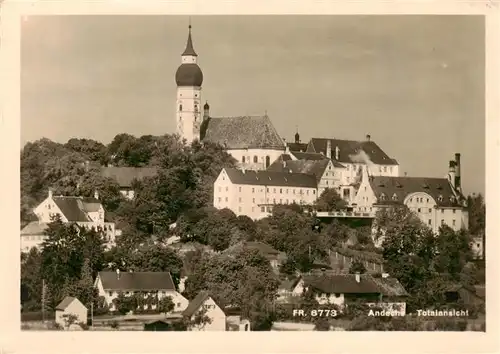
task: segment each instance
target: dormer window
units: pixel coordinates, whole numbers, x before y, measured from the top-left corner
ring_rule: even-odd
[[[443,201],[443,196],[441,195],[438,196],[438,201],[441,202]]]
[[[383,192],[380,196],[380,198],[382,201],[386,199],[386,196]]]
[[[392,197],[393,202],[394,201],[397,201],[398,199],[397,195],[396,194],[395,192]]]
[[[451,203],[454,203],[455,201],[456,200],[454,196],[452,196],[454,195],[450,196],[450,198],[449,198]]]

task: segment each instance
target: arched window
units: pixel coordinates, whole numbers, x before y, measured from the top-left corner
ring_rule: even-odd
[[[253,157],[253,162],[256,163],[258,163],[258,157],[256,156]]]
[[[179,107],[179,111],[183,112],[182,111],[182,104],[180,104]]]
[[[270,157],[268,156],[266,156],[265,165],[265,166],[267,169],[270,165]]]
[[[245,163],[245,156],[243,156],[242,159],[242,163]]]

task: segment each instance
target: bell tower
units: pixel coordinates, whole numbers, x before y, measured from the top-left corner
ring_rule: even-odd
[[[202,121],[201,98],[201,92],[203,80],[203,74],[197,63],[198,56],[193,47],[191,32],[191,25],[188,26],[188,37],[186,47],[181,56],[181,64],[177,70],[175,77],[177,88],[176,111],[176,132],[185,140],[187,144],[191,144],[195,140],[200,138],[200,126]]]

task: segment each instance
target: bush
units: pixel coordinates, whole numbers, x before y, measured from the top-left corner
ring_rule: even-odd
[[[55,312],[51,311],[45,311],[45,318],[43,315],[42,311],[35,311],[31,312],[22,312],[21,315],[21,322],[34,321],[42,321],[43,319],[47,320],[56,318],[55,317]]]
[[[118,321],[114,320],[115,321],[112,321],[109,323],[110,327],[114,329],[118,329],[119,328],[119,324]]]

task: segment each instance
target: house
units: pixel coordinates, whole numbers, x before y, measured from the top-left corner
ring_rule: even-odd
[[[35,230],[44,228],[43,224],[49,224],[57,214],[63,223],[73,223],[88,229],[92,228],[103,231],[107,247],[109,248],[115,245],[116,237],[120,235],[120,231],[115,228],[115,223],[105,221],[105,211],[103,206],[99,199],[99,195],[96,190],[94,197],[68,196],[54,196],[51,190],[49,190],[47,198],[40,203],[34,210],[34,214],[37,216],[39,225],[38,227],[33,223],[28,224],[24,229],[24,233],[39,232]],[[43,241],[43,237],[39,237],[35,240],[31,237],[40,235],[26,235],[30,241],[37,241],[37,248]]]
[[[193,326],[190,330],[197,331],[226,331],[226,314],[209,293],[205,291],[201,291],[189,304],[187,308],[183,311],[182,316],[192,321],[196,321],[196,316],[200,315],[207,318],[207,321],[200,321],[200,323]]]
[[[101,173],[103,177],[110,178],[116,181],[119,185],[121,194],[126,198],[130,200],[134,199],[135,193],[133,186],[133,181],[140,181],[146,178],[151,178],[156,176],[158,172],[156,167],[126,167],[108,166],[101,168]]]
[[[300,296],[303,294],[298,291],[294,293],[294,290],[297,284],[301,279],[301,277],[296,277],[291,279],[286,278],[281,280],[279,286],[278,286],[276,302],[279,303],[294,303],[300,301]]]
[[[75,316],[74,324],[75,323],[77,324],[82,323],[86,324],[87,322],[88,310],[78,299],[73,297],[68,296],[63,299],[63,301],[57,305],[55,313],[55,322],[61,326],[67,328],[67,324],[68,316]]]
[[[181,295],[176,289],[172,278],[170,272],[120,272],[118,269],[116,272],[110,271],[103,271],[98,273],[94,285],[98,290],[99,296],[103,296],[111,311],[116,311],[113,301],[121,292],[126,296],[132,296],[138,294],[143,294],[145,299],[152,297],[157,300],[150,304],[150,310],[156,310],[158,301],[167,296],[171,297],[175,305],[174,312],[182,312],[188,305],[188,300]],[[148,304],[144,304],[144,310],[148,309]]]
[[[33,221],[22,228],[21,233],[21,240],[20,244],[21,252],[29,252],[33,248],[37,248],[40,250],[42,244],[47,237],[45,234],[45,231],[48,227],[47,223],[41,223],[37,221]]]
[[[447,303],[453,303],[460,302],[469,305],[485,305],[485,294],[484,287],[476,287],[468,286],[461,284],[450,282],[444,286],[443,294]]]
[[[321,138],[312,138],[309,142],[306,152],[311,153],[321,153],[345,166],[346,182],[348,184],[355,182],[358,178],[362,166],[366,166],[371,176],[399,176],[399,165],[397,161],[389,156],[372,140],[370,135],[366,135],[366,138],[362,141]]]
[[[253,219],[259,219],[265,217],[271,213],[274,205],[281,204],[290,204],[311,205],[317,200],[317,185],[316,176],[307,174],[269,171],[262,171],[228,168],[222,169],[214,184],[214,207],[221,209],[227,208],[233,211],[237,215],[246,215]]]
[[[286,254],[282,252],[276,250],[269,245],[265,243],[261,242],[251,242],[248,241],[244,242],[240,242],[230,247],[227,250],[223,251],[228,254],[233,254],[243,250],[244,249],[252,250],[256,250],[260,252],[265,258],[269,260],[271,266],[274,270],[278,270],[280,266],[286,259]]]
[[[326,158],[322,159],[304,159],[276,161],[266,170],[270,171],[300,173],[315,175],[318,188],[318,194],[321,195],[324,190],[328,188],[332,188],[339,189],[344,184],[342,175],[345,169],[343,165],[334,160]]]
[[[341,309],[348,305],[351,301],[363,301],[366,303],[381,303],[386,299],[390,301],[398,300],[395,302],[402,303],[401,299],[408,295],[396,279],[391,278],[387,279],[384,278],[376,279],[370,275],[364,274],[336,274],[328,275],[324,274],[322,275],[303,275],[297,283],[292,291],[295,294],[301,295],[309,289],[313,291],[315,297],[319,304],[332,304],[337,306]]]
[[[369,175],[367,169],[363,168],[362,179],[354,202],[358,211],[363,212],[371,212],[396,206],[406,206],[412,211],[427,225],[436,233],[441,225],[447,225],[456,231],[468,228],[468,213],[464,196],[461,191],[460,166],[460,154],[456,153],[454,161],[450,161],[448,174],[446,178],[408,177],[375,176]]]
[[[333,247],[329,252],[330,256],[330,260],[333,267],[341,271],[348,272],[353,262],[357,261],[362,263],[365,268],[367,273],[384,273],[383,262],[384,264],[382,255],[377,253],[357,250],[351,248],[345,247]]]

